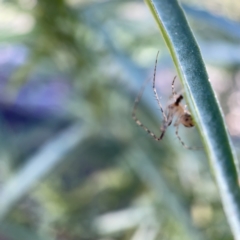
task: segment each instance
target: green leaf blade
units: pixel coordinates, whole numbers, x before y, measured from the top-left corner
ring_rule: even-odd
[[[218,185],[225,212],[234,235],[236,239],[240,239],[240,194],[238,184],[237,167],[237,160],[233,150],[232,145],[227,132],[222,113],[217,100],[212,89],[201,55],[199,48],[196,42],[182,10],[176,0],[146,0],[147,5],[149,6],[158,24],[162,34],[169,49],[183,86],[186,93],[186,98],[199,130]]]

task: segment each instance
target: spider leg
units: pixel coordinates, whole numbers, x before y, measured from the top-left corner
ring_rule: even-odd
[[[186,145],[183,141],[179,135],[178,131],[179,127],[179,123],[177,122],[173,125],[176,126],[176,130],[175,133],[178,139],[184,148],[188,149],[192,149],[192,148]]]
[[[136,110],[138,102],[139,102],[140,98],[138,99],[135,100],[135,101],[134,109],[132,113],[132,117],[133,119],[136,123],[138,125],[141,127],[151,136],[157,141],[160,141],[163,137],[165,133],[166,129],[165,124],[161,129],[161,133],[159,137],[158,137],[150,130],[145,126],[142,123],[136,116]],[[138,100],[137,102],[136,100],[137,100]]]
[[[164,112],[163,108],[160,102],[156,89],[155,85],[156,75],[156,70],[158,58],[159,50],[156,57],[154,72],[153,81],[153,86],[152,84],[154,94],[156,98],[158,104],[163,116],[164,120],[164,122],[167,122],[167,118],[165,113]]]
[[[178,95],[177,94],[175,90],[175,86],[174,86],[176,78],[178,77],[176,75],[173,79],[172,83],[171,87],[172,85],[172,95],[174,96]]]
[[[175,108],[173,104],[172,104],[168,106],[167,111],[167,118],[166,125],[169,126],[171,125],[175,112]]]
[[[176,125],[176,129],[175,133],[178,139],[184,148],[190,150],[199,150],[203,148],[201,147],[191,147],[185,144],[179,135],[178,131],[180,123],[180,121],[181,120],[177,119],[174,125],[175,127]]]
[[[158,137],[151,131],[145,126],[141,123],[136,116],[136,111],[139,103],[147,84],[149,80],[148,78],[143,85],[137,97],[136,97],[132,113],[132,117],[136,124],[143,128],[143,129],[157,141],[160,141],[163,137],[165,133],[167,127],[164,125],[166,125],[165,123],[161,129],[161,133],[159,137]],[[155,81],[156,71],[157,59],[159,52],[160,51],[158,51],[155,64],[153,82],[153,87],[155,96],[164,118],[164,122],[167,122],[167,118],[160,103],[160,101],[157,94],[155,87]]]

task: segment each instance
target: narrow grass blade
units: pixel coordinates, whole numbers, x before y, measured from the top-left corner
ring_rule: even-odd
[[[170,52],[182,83],[186,93],[186,97],[197,126],[200,132],[204,146],[211,164],[216,179],[226,216],[236,240],[240,238],[240,193],[238,183],[237,171],[235,167],[237,164],[237,160],[232,148],[232,145],[228,136],[222,113],[211,86],[198,46],[188,25],[187,21],[181,8],[176,0],[146,0],[147,5],[149,6],[156,20]]]

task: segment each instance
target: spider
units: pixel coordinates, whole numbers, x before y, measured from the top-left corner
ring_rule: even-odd
[[[145,88],[149,80],[146,81],[143,85],[138,95],[135,100],[134,107],[132,113],[132,117],[136,123],[138,125],[141,127],[150,135],[157,141],[158,141],[162,140],[166,131],[168,126],[170,126],[174,117],[175,116],[176,116],[176,120],[174,124],[176,128],[175,133],[178,139],[184,148],[189,149],[199,149],[194,147],[190,147],[185,144],[181,138],[178,133],[179,125],[181,124],[186,127],[191,128],[189,127],[194,127],[194,122],[192,117],[190,113],[187,109],[187,105],[183,106],[180,102],[184,99],[182,94],[178,94],[176,93],[174,83],[175,85],[176,75],[174,78],[171,85],[172,91],[172,96],[174,100],[175,101],[167,106],[165,111],[164,111],[159,99],[156,89],[155,85],[156,71],[157,64],[159,51],[158,52],[156,58],[153,79],[153,86],[152,84],[154,94],[163,116],[163,126],[160,128],[161,132],[159,137],[157,136],[145,126],[140,122],[136,116],[136,111],[141,98]]]

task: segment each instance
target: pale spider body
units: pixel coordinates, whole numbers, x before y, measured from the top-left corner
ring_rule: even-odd
[[[141,127],[150,135],[157,141],[159,141],[163,138],[166,131],[167,127],[171,125],[172,121],[175,116],[176,118],[174,125],[176,129],[175,133],[180,142],[183,146],[184,147],[188,149],[197,149],[188,146],[183,142],[178,133],[178,129],[180,124],[184,126],[189,128],[194,126],[194,122],[192,117],[190,113],[186,108],[186,104],[184,107],[181,103],[183,99],[183,95],[175,93],[175,89],[174,85],[176,77],[175,76],[172,82],[172,95],[174,102],[170,104],[167,106],[165,111],[164,111],[159,99],[156,89],[155,84],[156,72],[157,60],[159,52],[158,51],[155,63],[154,73],[153,78],[153,86],[152,84],[154,94],[163,116],[163,124],[160,129],[161,131],[159,137],[157,136],[140,122],[137,118],[136,115],[136,110],[142,96],[144,90],[148,81],[143,85],[141,90],[135,100],[134,108],[133,109],[132,116],[136,123]]]
[[[168,126],[171,125],[173,117],[176,116],[177,118],[175,124],[174,122],[174,126],[178,126],[180,124],[184,125],[186,127],[193,127],[194,125],[194,123],[191,115],[186,109],[186,107],[182,107],[184,106],[180,103],[183,99],[183,95],[179,95],[176,99],[174,103],[170,104],[167,108],[167,114]]]

